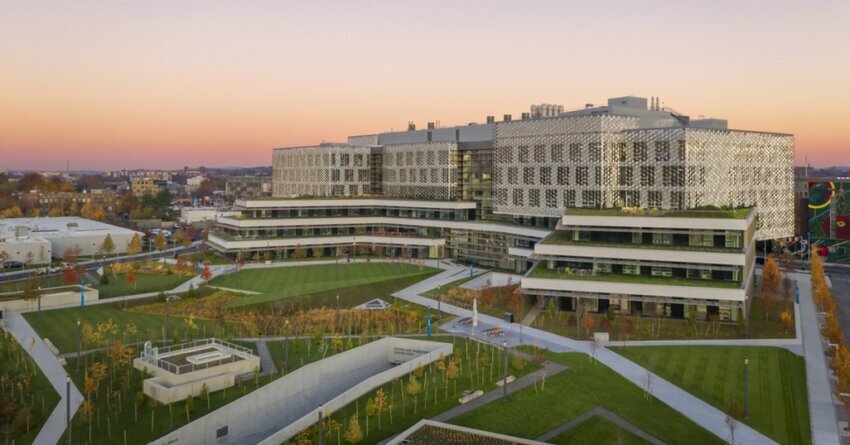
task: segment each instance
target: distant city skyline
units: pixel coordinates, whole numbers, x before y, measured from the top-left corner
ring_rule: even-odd
[[[665,104],[687,115],[728,118],[730,128],[795,134],[797,165],[807,160],[814,166],[850,165],[850,134],[846,130],[846,103],[850,103],[850,56],[849,3],[838,1],[729,2],[617,1],[596,3],[445,1],[401,2],[213,2],[207,1],[127,3],[95,1],[56,4],[0,0],[0,62],[5,68],[0,75],[0,169],[64,170],[67,159],[76,170],[97,170],[271,165],[270,148],[343,140],[350,135],[403,130],[411,120],[421,127],[433,120],[445,126],[484,121],[486,115],[521,114],[533,103],[556,103],[571,109],[619,95],[660,96]]]

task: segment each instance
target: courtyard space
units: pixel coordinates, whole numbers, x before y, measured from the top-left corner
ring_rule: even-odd
[[[230,307],[246,306],[330,290],[366,285],[399,278],[416,277],[418,282],[439,271],[433,268],[401,263],[386,263],[382,262],[366,263],[346,263],[340,259],[339,264],[327,264],[250,269],[246,269],[213,279],[211,285],[259,293],[230,304]]]
[[[742,421],[780,443],[811,444],[811,436],[807,398],[806,376],[804,359],[783,348],[738,346],[672,346],[667,347],[619,347],[611,349],[725,412],[729,411],[734,403],[742,414],[744,407],[744,360],[749,359],[748,384],[749,418]]]
[[[540,384],[510,394],[508,402],[496,401],[447,421],[454,424],[530,439],[536,439],[598,406],[604,407],[649,434],[666,443],[693,444],[719,444],[725,442],[664,403],[648,395],[644,389],[633,384],[602,364],[592,361],[588,355],[579,353],[559,353],[545,352],[544,358],[568,366],[567,370],[545,380],[545,386]],[[591,418],[555,438],[555,443],[575,443],[616,444],[620,435],[612,425],[601,424]],[[565,442],[566,438],[580,439],[580,442]],[[629,434],[621,434],[627,441]]]

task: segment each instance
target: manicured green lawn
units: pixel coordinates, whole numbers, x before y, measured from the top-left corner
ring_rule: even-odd
[[[549,443],[557,445],[589,444],[600,445],[644,445],[649,443],[638,436],[601,417],[595,416],[552,438]]]
[[[294,310],[327,307],[336,307],[336,296],[339,295],[340,308],[351,308],[376,298],[393,303],[392,294],[438,273],[437,269],[430,269],[420,274],[411,275],[398,278],[392,278],[377,282],[355,286],[351,286],[344,289],[331,289],[304,295],[300,295],[280,300],[273,301],[268,304],[273,308],[277,309]]]
[[[339,265],[329,264],[253,269],[248,269],[211,280],[211,285],[259,292],[262,294],[243,298],[229,307],[245,306],[313,293],[376,283],[390,279],[417,276],[426,278],[434,269],[401,263],[340,263]]]
[[[165,323],[163,315],[151,314],[122,310],[117,304],[103,304],[61,309],[45,310],[40,313],[36,312],[28,312],[23,315],[42,338],[49,338],[62,353],[76,352],[77,345],[76,341],[77,319],[83,324],[89,323],[94,329],[100,323],[105,323],[110,319],[118,326],[117,338],[128,343],[140,341],[162,339],[162,329]],[[211,320],[196,319],[195,323],[199,328],[193,337],[200,338],[215,335],[224,338],[223,333],[224,327]],[[170,338],[175,332],[179,332],[181,336],[185,336],[185,318],[175,316],[171,316],[169,322]],[[139,332],[135,335],[127,334],[126,327],[131,321]],[[88,349],[96,346],[88,345]]]
[[[749,419],[743,422],[781,443],[809,444],[811,440],[804,359],[782,348],[761,347],[689,346],[685,347],[645,347],[611,348],[624,356],[720,409],[726,411],[734,398],[742,411],[744,402],[744,360],[749,357]]]
[[[168,292],[191,278],[177,274],[171,275],[144,274],[136,272],[136,288],[131,288],[126,284],[124,274],[116,274],[116,279],[111,276],[109,284],[96,286],[99,292],[100,299],[129,295],[163,291]]]
[[[24,349],[27,345],[21,345],[8,333],[0,328],[0,373],[3,377],[0,387],[0,403],[5,415],[9,416],[8,423],[0,421],[0,439],[1,443],[29,444],[33,443],[42,426],[60,399],[48,380]],[[28,384],[24,385],[25,380],[29,380]]]
[[[546,380],[545,389],[529,387],[511,395],[508,403],[496,402],[485,405],[450,421],[455,424],[516,436],[534,439],[597,406],[604,407],[664,442],[672,444],[718,444],[724,441],[665,404],[655,399],[645,400],[643,389],[633,384],[605,366],[598,363],[591,364],[587,355],[578,353],[547,353],[547,358],[567,365],[569,369]],[[575,443],[598,443],[595,436]],[[603,443],[609,433],[602,431],[600,439]]]
[[[421,376],[416,379],[420,386],[415,402],[412,395],[404,391],[409,384],[411,374],[382,386],[389,408],[381,413],[380,427],[377,413],[369,418],[369,429],[367,434],[366,406],[370,398],[374,399],[378,389],[370,392],[338,411],[327,415],[336,422],[348,424],[351,417],[356,414],[363,434],[363,444],[375,444],[408,428],[421,419],[433,417],[458,405],[458,398],[462,396],[464,391],[480,389],[487,392],[496,388],[495,382],[501,378],[500,367],[500,353],[492,346],[467,339],[440,336],[427,339],[433,341],[454,342],[454,354],[446,358],[445,365],[453,357],[459,356],[461,361],[458,378],[446,380],[443,372],[437,370],[436,365],[423,367]],[[540,367],[536,364],[522,359],[518,363],[522,369],[514,368],[515,362],[511,359],[510,374],[519,377],[529,373]],[[337,444],[337,432],[328,435],[325,444]],[[490,362],[485,365],[481,360],[485,355]],[[344,428],[339,431],[340,439],[345,432]],[[310,437],[315,437],[314,430]]]

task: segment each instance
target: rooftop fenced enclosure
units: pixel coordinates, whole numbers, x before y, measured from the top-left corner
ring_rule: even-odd
[[[375,388],[413,371],[420,365],[426,365],[452,353],[453,344],[403,338],[387,337],[304,366],[264,386],[262,390],[253,392],[152,442],[156,445],[209,443],[222,444],[282,444],[317,421],[320,404],[324,414],[328,415],[348,405]]]
[[[142,362],[178,375],[212,367],[252,357],[252,351],[247,348],[214,338],[208,338],[161,348],[153,347],[146,343],[140,357]],[[187,363],[179,364],[173,363],[167,358],[179,356],[182,351],[187,352],[205,345],[210,345],[227,350],[231,354],[224,358],[197,363],[192,362],[187,360]]]

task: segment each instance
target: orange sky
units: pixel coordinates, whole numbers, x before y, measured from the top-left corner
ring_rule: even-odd
[[[686,114],[728,118],[732,128],[795,133],[798,162],[806,156],[813,165],[850,165],[850,128],[845,110],[850,99],[850,1],[779,2],[743,1],[688,2],[670,1],[575,2],[399,1],[222,2],[209,0],[124,2],[106,1],[0,1],[0,169],[61,169],[69,158],[73,169],[98,169],[153,167],[269,165],[272,147],[344,140],[347,135],[403,129],[410,119],[421,125],[438,119],[444,126],[484,120],[485,115],[520,114],[532,103],[559,103],[569,109],[621,95],[662,96],[666,104]]]

